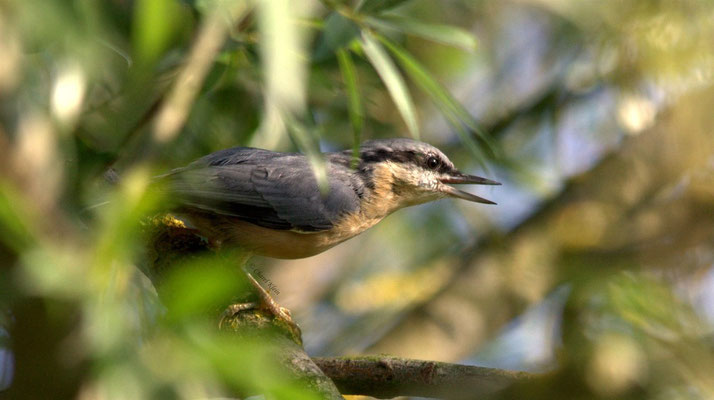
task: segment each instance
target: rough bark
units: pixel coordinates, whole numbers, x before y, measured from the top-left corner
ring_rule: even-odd
[[[517,381],[526,381],[532,377],[527,373],[472,366],[408,359],[386,356],[369,357],[315,358],[314,361],[326,375],[332,379],[342,393],[364,395],[380,398],[389,398],[401,396],[437,397],[447,399],[471,399],[484,394],[489,394],[502,389]]]

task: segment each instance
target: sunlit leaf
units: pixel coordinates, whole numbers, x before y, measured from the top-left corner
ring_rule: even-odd
[[[362,36],[362,43],[365,54],[382,79],[405,122],[410,133],[415,139],[419,139],[419,127],[416,114],[416,109],[403,77],[389,56],[384,49],[374,37],[369,32],[363,31]]]
[[[178,13],[178,6],[173,0],[141,0],[136,3],[135,10],[134,36],[133,38],[135,50],[139,60],[147,62],[154,62],[167,45],[174,31]]]
[[[379,34],[378,39],[392,52],[397,60],[413,81],[427,93],[437,105],[457,131],[464,143],[481,162],[485,161],[484,152],[469,133],[474,132],[484,144],[488,152],[493,153],[495,147],[490,136],[480,129],[477,122],[460,102],[456,100],[446,88],[442,85],[408,52],[400,46]]]
[[[303,31],[298,27],[297,20],[302,17],[308,17],[309,8],[300,7],[298,3],[285,0],[266,0],[257,2],[257,6],[261,34],[260,47],[265,86],[264,93],[266,111],[261,129],[261,134],[256,136],[251,144],[256,147],[277,149],[286,144],[285,129],[288,123],[287,119],[301,115],[305,112],[307,99],[306,76],[307,59],[305,55]]]
[[[415,19],[391,15],[386,16],[374,17],[365,18],[367,23],[376,28],[383,28],[397,30],[401,32],[421,37],[436,42],[460,48],[469,51],[475,50],[477,46],[477,41],[474,35],[463,29],[452,25],[434,24],[426,23]]]
[[[342,49],[337,52],[337,56],[341,72],[349,98],[349,105],[348,110],[353,133],[353,158],[356,160],[359,156],[359,147],[361,142],[363,122],[364,118],[358,86],[357,76],[354,64],[348,50]]]

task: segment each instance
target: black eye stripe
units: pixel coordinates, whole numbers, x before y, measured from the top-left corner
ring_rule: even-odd
[[[420,155],[415,152],[411,150],[407,151],[389,151],[385,149],[380,149],[375,151],[362,153],[362,160],[368,162],[375,162],[390,161],[403,163],[412,162],[416,162],[420,159]]]
[[[449,163],[440,156],[433,153],[426,153],[413,150],[394,150],[390,151],[387,149],[381,148],[366,152],[363,152],[361,157],[363,162],[374,163],[385,161],[390,161],[400,163],[408,163],[419,167],[437,171],[442,173],[450,171]],[[427,164],[430,158],[435,158],[438,162],[438,166],[430,168]]]

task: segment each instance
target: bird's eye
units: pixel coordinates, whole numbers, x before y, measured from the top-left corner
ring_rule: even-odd
[[[427,160],[427,167],[431,169],[435,169],[440,165],[440,161],[435,157],[429,157]]]

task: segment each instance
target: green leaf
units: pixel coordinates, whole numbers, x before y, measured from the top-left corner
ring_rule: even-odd
[[[161,53],[166,49],[178,23],[179,10],[179,6],[171,0],[138,0],[134,8],[135,16],[133,30],[133,38],[134,46],[138,60],[149,63],[153,63],[159,58]]]
[[[226,300],[247,290],[247,281],[242,276],[243,271],[235,265],[235,260],[241,260],[241,255],[237,254],[233,257],[211,254],[180,261],[179,268],[169,269],[160,288],[162,299],[170,311],[169,319],[175,321],[182,321],[189,317],[200,317],[208,310],[218,310],[225,305]]]
[[[20,252],[29,247],[35,241],[30,222],[32,219],[28,210],[25,206],[27,199],[24,199],[11,183],[4,180],[0,180],[0,230],[3,243],[15,251]]]
[[[162,199],[163,193],[157,190],[149,190],[152,182],[150,171],[142,166],[123,173],[120,183],[114,188],[105,207],[96,208],[98,215],[95,237],[93,268],[103,274],[111,270],[118,260],[128,261],[139,247],[142,239],[141,234],[141,222],[144,217],[156,213],[163,202]],[[101,275],[105,278],[110,279],[109,275]]]
[[[460,48],[469,51],[475,50],[477,46],[477,42],[476,37],[469,32],[461,28],[455,26],[439,24],[429,24],[415,19],[392,15],[385,15],[378,18],[370,17],[364,19],[368,24],[379,29],[390,29],[417,36],[436,42]]]
[[[373,14],[381,12],[395,8],[410,0],[361,0],[356,9],[356,11],[361,13],[368,14]]]
[[[324,196],[328,192],[329,188],[326,165],[322,153],[320,152],[318,140],[312,132],[314,132],[295,118],[284,114],[285,121],[289,135],[301,152],[305,154],[309,161],[321,192]]]
[[[438,106],[447,119],[456,129],[462,140],[482,163],[485,159],[484,152],[475,142],[470,132],[475,133],[480,141],[486,146],[486,150],[493,156],[495,145],[489,135],[480,128],[477,122],[458,100],[454,98],[446,88],[442,85],[407,51],[395,43],[378,34],[377,38],[394,54],[396,59],[414,82],[426,92]]]
[[[338,12],[333,12],[327,18],[321,35],[313,55],[313,61],[323,61],[331,57],[339,49],[346,46],[355,38],[359,35],[359,27],[352,21],[346,18]]]
[[[416,109],[410,94],[401,74],[381,45],[369,32],[363,30],[362,37],[362,46],[365,54],[377,72],[384,83],[403,118],[411,135],[416,139],[419,139],[419,128],[416,113]]]
[[[444,113],[449,123],[455,130],[461,140],[482,167],[486,168],[485,160],[488,158],[483,149],[479,145],[472,135],[471,130],[466,128],[462,121],[453,115],[448,113]],[[489,150],[492,148],[486,144],[486,148]],[[491,156],[493,151],[488,151]]]
[[[337,53],[338,63],[344,80],[347,93],[349,97],[349,106],[348,110],[353,133],[353,159],[356,160],[359,156],[359,149],[361,142],[363,122],[364,116],[361,103],[355,66],[350,55],[348,50],[344,49],[340,49]]]

